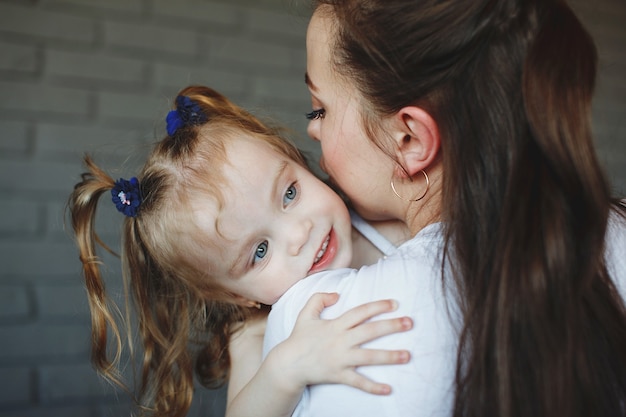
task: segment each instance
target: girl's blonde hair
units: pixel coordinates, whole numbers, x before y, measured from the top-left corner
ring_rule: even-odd
[[[202,385],[217,388],[227,380],[230,363],[227,346],[236,324],[246,319],[249,308],[239,304],[232,295],[221,288],[211,272],[200,268],[197,261],[207,246],[206,238],[197,233],[191,211],[190,196],[207,194],[220,204],[223,200],[220,190],[223,185],[222,167],[227,162],[226,143],[242,134],[262,141],[281,154],[306,167],[305,159],[295,146],[283,138],[281,130],[267,125],[217,92],[207,87],[189,86],[177,95],[190,98],[203,111],[207,121],[199,125],[186,124],[156,144],[138,176],[142,200],[136,216],[124,219],[122,242],[122,262],[127,300],[134,305],[143,350],[139,400],[144,412],[154,415],[184,416],[190,407],[193,390],[193,367]],[[114,313],[118,307],[107,297],[96,246],[111,251],[100,239],[95,230],[95,216],[99,198],[114,187],[115,181],[86,155],[84,160],[88,170],[74,188],[68,202],[68,209],[80,254],[92,318],[92,363],[104,377],[121,386],[125,386],[119,372],[122,338],[119,324],[130,326],[128,314],[118,324]],[[112,353],[107,348],[109,330],[116,346]]]

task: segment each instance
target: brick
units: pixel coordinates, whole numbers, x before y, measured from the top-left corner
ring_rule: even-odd
[[[619,109],[626,107],[626,83],[623,79],[606,76],[606,78],[602,77],[599,78],[597,83],[595,100],[594,104],[601,104],[606,107],[611,107]]]
[[[0,356],[5,360],[28,359],[38,358],[40,361],[47,357],[79,356],[88,357],[90,338],[89,324],[59,325],[45,324],[47,325],[32,324],[17,326],[0,326],[0,338],[3,342],[0,346]]]
[[[33,402],[33,405],[26,407],[20,407],[8,412],[0,411],[0,417],[82,417],[100,417],[95,411],[93,406],[88,405],[76,404],[66,405],[68,404],[59,404],[40,406]],[[127,413],[123,415],[131,415]]]
[[[76,159],[75,163],[66,163],[38,162],[34,164],[30,161],[8,160],[3,161],[0,165],[0,189],[43,192],[60,192],[69,194],[82,169],[80,164],[80,160]]]
[[[263,100],[267,100],[271,103],[276,101],[280,101],[302,103],[303,107],[300,112],[306,112],[310,107],[310,95],[302,79],[293,77],[287,80],[286,79],[263,77],[254,77],[251,88],[253,97]]]
[[[88,322],[90,316],[86,293],[82,284],[68,285],[52,285],[38,284],[35,288],[35,295],[39,314],[47,319],[62,318],[83,320]]]
[[[31,300],[26,287],[21,285],[0,285],[0,320],[7,321],[5,320],[26,319],[32,312]],[[0,375],[0,381],[4,380]]]
[[[289,69],[291,64],[291,52],[290,48],[281,46],[273,45],[266,42],[256,41],[246,39],[211,36],[209,40],[210,47],[209,52],[210,62],[221,64],[242,65],[252,68],[257,68],[261,66],[274,69]]]
[[[164,120],[170,105],[170,103],[167,99],[153,95],[132,94],[120,93],[100,92],[98,95],[98,110],[103,117],[109,119],[111,118],[131,120],[146,125],[146,127],[151,127],[155,121]]]
[[[171,95],[173,100],[174,95],[183,87],[193,84],[197,84],[209,86],[228,96],[233,95],[242,95],[246,93],[247,88],[246,81],[246,77],[233,71],[223,71],[208,69],[205,66],[195,67],[187,65],[159,63],[155,65],[154,72],[155,81],[157,85],[168,87],[172,89]]]
[[[27,236],[32,236],[42,229],[39,215],[40,209],[38,203],[16,201],[0,201],[0,236],[12,235]]]
[[[251,32],[255,34],[270,34],[279,35],[283,40],[287,38],[292,42],[299,45],[304,49],[308,21],[308,17],[300,16],[296,16],[292,14],[254,9],[246,9],[245,13]]]
[[[31,45],[9,43],[0,41],[0,70],[5,70],[26,73],[33,73],[38,69],[37,49]]]
[[[98,234],[109,246],[118,252],[121,240],[120,233],[124,218],[116,209],[110,199],[110,194],[105,193],[99,202],[99,206],[96,215],[95,226]],[[46,225],[45,223],[46,236],[56,241],[70,242],[74,243],[73,231],[69,217],[69,212],[66,212],[66,200],[69,196],[69,192],[61,202],[51,202],[46,205]],[[72,262],[78,262],[77,258],[72,258]],[[133,174],[124,176],[127,178]]]
[[[133,406],[130,399],[128,395],[122,394],[116,398],[114,403],[112,402],[109,404],[98,407],[98,413],[95,417],[113,417],[126,416],[128,415],[133,416],[138,414],[131,411]],[[219,414],[206,413],[202,416],[218,416],[225,415],[225,413]],[[186,417],[194,417],[188,414]]]
[[[75,90],[58,87],[54,87],[47,85],[39,85],[24,83],[18,83],[0,82],[0,111],[7,110],[22,112],[25,116],[31,113],[47,112],[62,115],[71,115],[85,117],[88,115],[89,105],[89,93]]]
[[[626,87],[626,78],[623,76],[626,72],[626,54],[620,54],[616,51],[612,51],[610,55],[605,56],[605,61],[603,62],[601,57],[598,77],[601,83],[603,81],[614,83],[624,88]]]
[[[0,241],[0,250],[3,255],[2,268],[0,271],[0,277],[14,275],[33,275],[45,277],[49,280],[55,275],[68,275],[73,274],[78,275],[80,272],[80,266],[78,258],[78,251],[71,242],[52,244],[44,241],[24,242],[4,239]]]
[[[142,84],[145,77],[144,73],[145,65],[142,61],[134,59],[107,56],[90,53],[78,53],[53,50],[47,50],[45,55],[46,69],[47,73],[54,76],[70,77],[94,81],[105,81],[119,83],[123,83]]]
[[[45,404],[62,403],[67,403],[73,400],[109,397],[115,394],[116,390],[99,376],[89,364],[66,364],[62,365],[54,365],[44,366],[40,368],[40,372],[39,389],[41,401]]]
[[[626,178],[624,175],[624,155],[626,155],[626,145],[623,143],[615,143],[606,149],[599,152],[599,156],[604,165],[614,190],[618,195],[622,196],[626,195]],[[624,132],[620,137],[624,138]],[[622,133],[626,129],[622,128]]]
[[[80,7],[84,10],[90,11],[93,14],[98,14],[104,11],[131,13],[139,13],[143,11],[144,2],[141,0],[108,0],[104,1],[100,0],[44,0],[46,5],[59,6],[67,6],[67,5]]]
[[[83,154],[87,152],[99,155],[114,156],[116,160],[123,161],[140,142],[140,133],[128,128],[120,129],[96,126],[76,126],[40,123],[37,127],[35,135],[35,151],[37,156],[58,156],[72,158],[79,164]]]
[[[0,5],[0,31],[14,33],[30,37],[39,37],[48,40],[54,39],[84,43],[92,43],[95,39],[95,23],[93,19],[74,16],[56,12],[43,10],[21,5],[16,5],[2,2]]]
[[[273,118],[278,123],[287,126],[291,131],[287,134],[299,148],[310,148],[317,143],[309,138],[306,132],[308,121],[305,117],[305,113],[309,111],[310,103],[303,103],[302,105],[280,106],[272,109],[271,121]],[[317,145],[314,146],[317,150]]]
[[[3,381],[0,391],[0,407],[28,403],[31,399],[31,382],[32,384],[31,370],[23,367],[11,367],[7,368],[0,368],[0,381]]]
[[[17,121],[0,120],[0,151],[26,153],[28,149],[28,127],[26,123]]]
[[[300,78],[304,85],[304,75],[306,71],[307,58],[306,57],[306,50],[302,49],[292,50],[292,63],[291,67],[293,71],[297,74],[296,78]]]
[[[65,219],[66,213],[67,197],[69,197],[69,193],[63,200],[63,202],[48,202],[45,207],[45,228],[47,237],[53,239],[61,239],[65,240],[68,239],[72,229],[71,222],[68,216],[67,220],[67,224],[65,224],[66,218]]]
[[[215,390],[210,390],[197,385],[194,395],[191,407],[186,417],[222,416],[225,415],[227,386],[225,386]]]
[[[157,25],[152,25],[136,23],[125,23],[108,21],[104,23],[104,30],[105,44],[126,49],[138,49],[175,54],[195,55],[198,50],[198,37],[194,32],[187,30],[170,29]]]
[[[192,0],[180,0],[176,2],[169,0],[153,0],[153,13],[169,20],[173,18],[193,21],[204,26],[207,30],[211,30],[215,24],[221,31],[226,27],[236,27],[241,26],[241,14],[239,9],[229,4]]]
[[[599,20],[600,24],[608,22],[612,19],[619,21],[620,17],[623,20],[626,15],[626,6],[623,2],[609,1],[602,1],[590,2],[581,0],[570,1],[570,5],[576,13],[579,18],[584,22],[589,22]]]

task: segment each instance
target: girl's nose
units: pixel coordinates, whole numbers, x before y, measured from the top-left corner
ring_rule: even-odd
[[[292,256],[296,256],[300,254],[300,252],[309,239],[313,224],[311,220],[307,219],[308,220],[300,220],[293,223],[286,231],[288,246],[287,245],[288,254]]]

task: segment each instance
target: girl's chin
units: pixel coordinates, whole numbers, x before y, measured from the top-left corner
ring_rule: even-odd
[[[339,252],[335,258],[334,266],[333,264],[330,269],[346,268],[350,266],[352,258],[352,252],[351,248],[346,248],[344,247],[340,253]]]

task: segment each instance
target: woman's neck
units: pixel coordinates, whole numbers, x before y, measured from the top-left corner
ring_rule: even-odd
[[[413,237],[422,229],[430,224],[441,221],[442,207],[442,179],[441,164],[437,164],[428,168],[428,174],[430,182],[429,188],[426,194],[422,200],[410,203],[406,211],[405,222]]]

